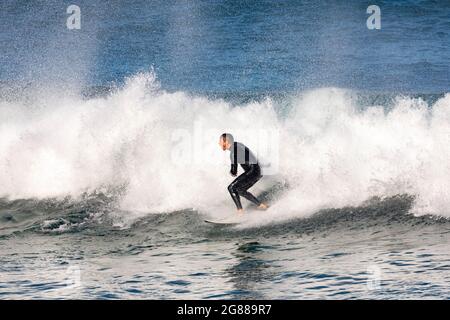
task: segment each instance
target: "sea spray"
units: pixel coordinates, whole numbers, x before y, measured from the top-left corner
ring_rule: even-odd
[[[105,186],[127,186],[120,200],[121,210],[150,213],[163,212],[192,208],[207,212],[214,207],[233,209],[226,187],[230,183],[228,155],[216,145],[221,132],[233,132],[237,140],[253,146],[258,143],[252,140],[255,132],[273,132],[278,138],[269,142],[276,146],[277,170],[253,188],[262,192],[273,179],[280,179],[289,183],[289,189],[282,194],[262,220],[268,221],[307,216],[322,208],[337,208],[361,203],[371,197],[409,194],[416,197],[413,213],[448,216],[449,198],[446,192],[450,175],[450,94],[446,95],[430,105],[420,98],[397,97],[390,106],[383,105],[359,106],[352,91],[335,88],[319,88],[288,97],[291,109],[284,113],[278,112],[279,105],[269,98],[237,105],[224,100],[192,95],[184,92],[168,92],[161,88],[154,72],[135,75],[128,79],[124,86],[103,97],[86,99],[62,96],[43,105],[26,104],[9,100],[0,103],[0,195],[12,199],[23,198],[76,197]],[[184,159],[177,158],[177,150],[184,142],[193,153]],[[196,127],[201,126],[201,135],[195,134]],[[185,132],[186,140],[180,137],[179,132]],[[27,112],[36,108],[40,112]]]

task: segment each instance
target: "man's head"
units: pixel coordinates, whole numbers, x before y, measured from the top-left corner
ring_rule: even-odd
[[[224,151],[230,149],[234,142],[234,137],[229,133],[224,133],[220,136],[219,143],[219,144]]]

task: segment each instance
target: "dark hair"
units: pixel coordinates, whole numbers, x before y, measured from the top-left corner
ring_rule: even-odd
[[[233,138],[232,134],[228,133],[223,133],[220,138],[224,140],[230,142],[228,143],[233,144],[234,142],[234,136]]]

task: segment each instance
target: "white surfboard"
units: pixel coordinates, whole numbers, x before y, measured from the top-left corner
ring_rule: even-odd
[[[242,222],[243,221],[243,217],[235,215],[231,216],[220,219],[214,220],[216,219],[205,219],[204,221],[208,223],[219,225],[236,225]]]

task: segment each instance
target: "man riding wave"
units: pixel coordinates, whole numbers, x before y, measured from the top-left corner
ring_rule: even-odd
[[[257,159],[247,146],[241,143],[234,141],[234,137],[229,133],[223,133],[220,137],[219,144],[224,151],[229,150],[230,154],[231,166],[230,173],[232,176],[236,176],[238,171],[238,163],[241,167],[245,171],[240,175],[228,186],[228,190],[236,206],[239,213],[244,213],[240,199],[240,195],[253,203],[259,207],[257,208],[265,210],[269,207],[267,205],[259,200],[247,190],[251,187],[262,177],[261,170]]]

